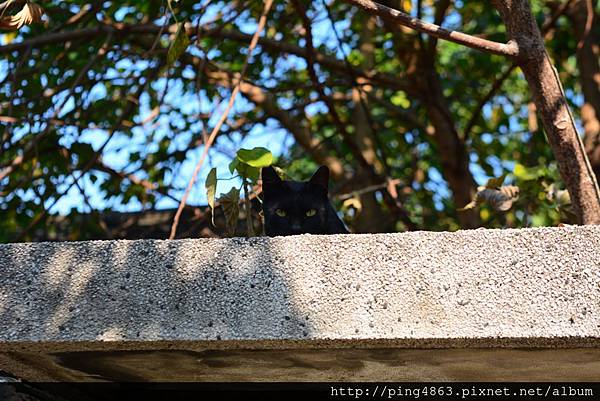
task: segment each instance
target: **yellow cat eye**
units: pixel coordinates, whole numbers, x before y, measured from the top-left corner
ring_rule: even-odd
[[[281,217],[285,217],[286,216],[286,212],[282,209],[276,209],[276,214]]]
[[[317,212],[316,209],[311,209],[307,211],[306,211],[305,215],[308,217],[310,217],[315,216]]]

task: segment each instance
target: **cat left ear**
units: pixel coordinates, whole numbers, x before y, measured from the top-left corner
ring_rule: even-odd
[[[309,181],[309,183],[319,186],[327,192],[328,191],[329,175],[329,171],[328,167],[324,166],[321,166],[313,175]]]
[[[282,182],[276,171],[272,166],[262,168],[261,173],[262,185],[263,191],[268,191],[271,189],[278,188],[281,186]]]

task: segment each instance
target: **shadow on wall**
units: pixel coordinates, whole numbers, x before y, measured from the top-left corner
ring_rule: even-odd
[[[35,341],[40,339],[58,341],[159,341],[180,340],[296,339],[309,336],[311,327],[308,316],[302,313],[294,301],[293,291],[285,278],[288,267],[271,243],[257,238],[235,238],[224,240],[142,241],[47,243],[0,246],[0,304],[0,341]]]

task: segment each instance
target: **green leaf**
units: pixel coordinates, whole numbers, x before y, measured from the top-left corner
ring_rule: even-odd
[[[217,183],[216,168],[212,168],[209,173],[205,182],[205,186],[207,193],[208,203],[211,209],[212,224],[215,225],[214,220],[214,216],[215,196]]]
[[[220,204],[223,208],[225,216],[226,228],[227,232],[229,236],[233,236],[239,219],[239,200],[240,190],[234,187],[226,194],[222,195],[219,199]]]
[[[188,46],[190,42],[185,29],[183,21],[182,23],[179,23],[178,28],[175,39],[169,48],[167,55],[167,60],[166,69],[171,68],[177,59],[184,53]]]
[[[246,149],[240,149],[237,153],[237,157],[240,161],[257,168],[266,167],[271,165],[273,161],[273,157],[271,152],[267,149],[262,147],[256,147],[250,150]]]
[[[258,179],[260,174],[260,169],[256,167],[251,166],[243,162],[239,162],[236,168],[236,169],[241,176],[255,183]]]
[[[406,95],[403,91],[399,91],[391,97],[390,100],[393,105],[398,106],[404,108],[409,108],[411,103],[410,102]]]
[[[233,174],[237,167],[239,163],[239,159],[237,157],[232,160],[232,161],[229,165],[229,170],[231,174]]]
[[[538,178],[539,174],[529,171],[526,167],[519,163],[517,163],[514,168],[513,173],[519,179],[527,181],[528,180],[533,180]]]

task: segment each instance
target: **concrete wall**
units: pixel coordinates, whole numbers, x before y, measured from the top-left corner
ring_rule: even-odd
[[[490,380],[527,371],[530,378],[585,379],[600,372],[600,227],[566,227],[517,230],[476,230],[447,233],[422,232],[372,235],[304,236],[281,238],[115,241],[0,245],[0,370],[32,379],[87,380],[91,379],[240,380],[264,376],[264,380],[349,380],[374,380],[445,379]],[[182,366],[179,370],[159,367]]]

